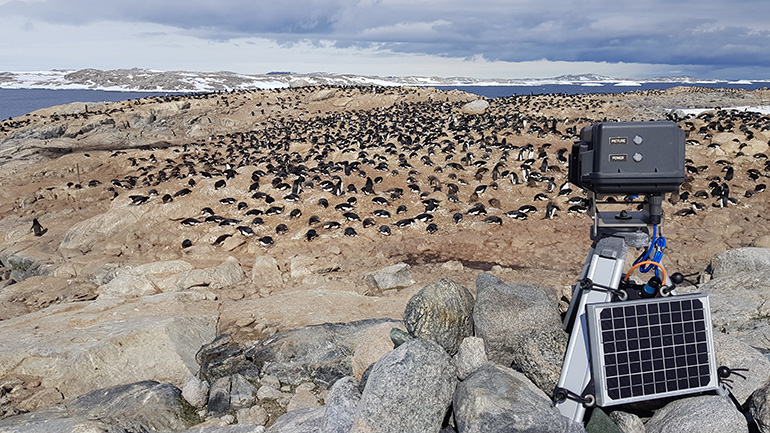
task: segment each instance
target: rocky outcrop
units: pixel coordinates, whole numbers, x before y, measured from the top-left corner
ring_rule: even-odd
[[[489,360],[501,365],[514,368],[522,372],[542,390],[553,390],[559,378],[568,337],[561,329],[561,324],[555,302],[547,296],[543,287],[523,284],[508,285],[491,274],[480,273],[476,281],[476,300],[473,315],[477,336],[484,340]]]
[[[654,416],[645,424],[647,433],[682,433],[696,431],[706,433],[749,433],[745,418],[727,397],[715,396],[700,396],[686,398],[674,401],[655,412]]]

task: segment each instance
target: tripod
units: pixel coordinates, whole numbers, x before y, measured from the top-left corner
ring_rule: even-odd
[[[648,196],[642,211],[628,212],[624,210],[614,215],[609,212],[599,212],[597,205],[605,202],[599,202],[600,196],[592,192],[591,216],[594,220],[591,236],[593,243],[589,251],[578,282],[574,287],[572,299],[563,323],[563,328],[570,336],[560,378],[554,393],[554,401],[563,417],[575,423],[582,423],[586,408],[595,405],[592,381],[590,352],[586,314],[586,305],[611,301],[613,297],[623,301],[627,295],[617,289],[620,284],[629,247],[642,248],[649,245],[648,225],[658,225],[662,220],[661,195]]]

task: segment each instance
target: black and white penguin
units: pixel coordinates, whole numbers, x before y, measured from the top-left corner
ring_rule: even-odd
[[[44,235],[47,231],[48,229],[42,227],[37,218],[33,218],[33,223],[31,229],[35,236],[40,236]]]

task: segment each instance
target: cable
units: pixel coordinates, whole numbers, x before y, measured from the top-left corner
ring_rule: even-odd
[[[634,265],[646,261],[651,261],[659,264],[661,262],[666,246],[666,240],[662,235],[658,237],[658,226],[653,224],[653,232],[650,246],[638,257],[634,263]],[[653,265],[640,267],[640,272],[646,273],[653,269]],[[660,278],[657,266],[655,269],[655,276]],[[665,283],[665,277],[661,280]],[[651,253],[653,257],[650,257]]]
[[[661,271],[662,275],[661,281],[665,284],[667,278],[667,274],[664,267],[659,263],[652,261],[643,261],[633,265],[625,276],[623,280],[628,280],[629,276],[635,269],[645,265],[655,266]]]

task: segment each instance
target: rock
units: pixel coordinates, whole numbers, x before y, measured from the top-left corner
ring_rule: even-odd
[[[317,396],[308,390],[304,390],[298,389],[291,398],[286,408],[287,412],[290,412],[296,410],[310,408],[314,408],[319,406],[319,402]]]
[[[182,396],[189,404],[196,408],[201,408],[207,404],[209,389],[210,388],[208,383],[199,379],[195,375],[190,375],[185,380],[182,390]]]
[[[588,421],[584,429],[589,433],[624,433],[622,430],[600,406],[592,410]]]
[[[755,421],[760,432],[770,432],[770,380],[766,380],[763,385],[752,394],[748,402],[748,413]]]
[[[407,341],[411,340],[415,338],[407,332],[402,330],[398,328],[392,328],[390,332],[390,338],[395,348],[401,345]]]
[[[251,276],[253,284],[254,284],[261,288],[266,287],[280,287],[283,283],[283,278],[277,262],[274,257],[263,255],[256,257],[252,270]]]
[[[199,422],[199,418],[193,414],[193,410],[181,397],[181,391],[172,385],[149,381],[96,390],[76,398],[61,407],[17,416],[0,421],[0,431],[5,432],[100,431],[177,431],[186,429]],[[64,426],[68,426],[76,430],[59,430]]]
[[[0,255],[0,262],[10,269],[7,279],[11,280],[21,281],[32,276],[43,276],[50,275],[55,271],[56,266],[38,258],[4,251]]]
[[[249,361],[245,357],[243,350],[232,338],[229,334],[221,334],[210,343],[204,344],[196,354],[196,359],[200,367],[200,377],[204,380],[211,382],[222,377],[238,373],[244,374],[248,377],[255,378],[259,378],[259,370]]]
[[[352,375],[351,358],[355,345],[371,326],[389,322],[392,326],[401,323],[386,319],[378,319],[339,324],[325,324],[305,327],[282,332],[261,341],[245,350],[244,354],[260,373],[276,376],[283,384],[297,385],[304,382],[312,381],[318,384],[329,386],[343,377]]]
[[[431,339],[441,345],[451,357],[457,352],[459,345],[463,338],[473,335],[473,320],[472,315],[474,303],[473,296],[466,288],[450,280],[443,279],[423,288],[408,301],[404,313],[404,322],[408,331],[413,337]]]
[[[711,260],[712,278],[716,279],[723,276],[735,274],[741,272],[749,272],[770,271],[770,248],[745,247],[736,249],[728,250],[718,253]]]
[[[464,268],[462,262],[455,260],[451,260],[446,262],[441,265],[441,268],[448,271],[462,271]]]
[[[764,352],[770,351],[770,325],[767,319],[770,315],[770,270],[750,272],[745,271],[721,276],[695,288],[686,287],[681,289],[680,293],[704,293],[709,295],[712,324],[716,330],[729,334],[751,345]]]
[[[408,287],[415,283],[411,276],[409,265],[402,263],[394,265],[366,274],[364,279],[372,294],[381,294],[383,290],[398,289]]]
[[[226,414],[230,409],[230,402],[231,380],[231,376],[226,376],[218,379],[212,383],[209,392],[207,408],[209,413],[216,415]]]
[[[238,410],[236,414],[238,424],[246,424],[259,426],[263,426],[267,423],[269,419],[269,415],[267,411],[262,407],[257,405],[252,407]]]
[[[404,432],[437,432],[441,429],[443,420],[450,405],[457,382],[451,360],[445,350],[431,340],[415,339],[405,343],[384,356],[376,363],[370,374],[357,409],[351,433]]]
[[[228,257],[223,263],[216,267],[212,268],[191,270],[180,274],[177,285],[179,290],[187,290],[196,287],[206,287],[210,289],[218,289],[236,284],[246,277],[238,261],[233,257]]]
[[[123,230],[127,230],[137,224],[143,216],[149,219],[150,215],[130,211],[129,205],[130,201],[127,201],[123,204],[116,202],[110,210],[75,224],[65,234],[58,249],[64,256],[69,258],[88,253],[100,242],[119,236]]]
[[[770,376],[770,361],[760,352],[749,345],[729,335],[715,332],[713,337],[715,348],[717,366],[725,366],[731,369],[736,369],[735,373],[729,377],[730,391],[741,404],[745,404],[751,395],[764,384]],[[745,379],[739,376],[743,375]]]
[[[340,379],[331,387],[328,398],[326,401],[326,409],[321,433],[347,433],[351,431],[356,410],[361,397],[355,379],[351,377],[345,377]]]
[[[97,289],[98,296],[127,298],[143,296],[170,291],[176,291],[177,275],[182,272],[192,270],[193,266],[188,262],[181,260],[171,260],[173,261],[153,262],[133,267],[129,266],[118,268],[111,279]]]
[[[760,236],[753,241],[751,246],[759,248],[766,248],[764,249],[770,248],[770,234]]]
[[[645,425],[639,417],[633,414],[621,411],[613,411],[609,413],[610,419],[625,433],[645,433]]]
[[[469,102],[463,105],[462,110],[465,114],[482,114],[486,112],[490,105],[487,101],[480,99],[473,101]]]
[[[511,366],[521,371],[542,390],[551,392],[557,384],[560,375],[568,338],[567,334],[562,332],[557,303],[548,298],[543,287],[526,284],[508,285],[491,274],[480,273],[476,281],[477,296],[473,314],[476,336],[483,338],[489,360],[504,366]]]
[[[457,371],[458,380],[464,380],[476,370],[488,362],[483,339],[476,337],[466,337],[461,341],[457,354],[452,358]]]
[[[266,433],[318,433],[323,425],[325,411],[324,407],[302,409],[287,413],[279,417],[273,425],[264,432]]]
[[[505,432],[546,432],[561,433],[565,431],[565,421],[557,409],[553,407],[551,401],[545,393],[534,385],[527,377],[509,368],[488,364],[478,369],[458,386],[453,399],[453,411],[458,433],[477,433],[494,431]]]
[[[277,400],[281,399],[283,395],[280,390],[276,387],[268,384],[264,384],[258,388],[256,397],[259,401],[272,400]]]
[[[748,433],[747,419],[735,407],[728,397],[711,395],[686,398],[673,401],[655,412],[654,416],[645,424],[647,433],[675,433],[679,432],[720,433]]]
[[[371,365],[378,361],[383,355],[392,350],[394,346],[390,338],[390,334],[392,327],[392,323],[383,323],[381,324],[372,326],[365,332],[360,340],[356,345],[351,360],[351,365],[353,376],[359,379],[365,370]]]
[[[223,426],[208,426],[198,427],[187,430],[181,433],[265,433],[265,427],[261,425],[225,425]]]
[[[216,309],[204,299],[181,293],[169,293],[128,300],[101,300],[53,305],[39,311],[0,322],[0,377],[19,377],[36,386],[26,386],[32,391],[56,388],[66,398],[71,398],[105,386],[113,386],[145,380],[152,380],[182,384],[185,378],[198,372],[195,354],[202,344],[213,339],[216,325]]]
[[[236,409],[248,408],[254,405],[255,397],[258,389],[241,374],[235,374],[231,376],[230,399],[230,404],[231,408]]]

